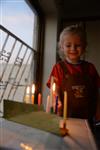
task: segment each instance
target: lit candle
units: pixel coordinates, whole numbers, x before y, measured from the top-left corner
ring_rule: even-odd
[[[54,77],[52,75],[51,79],[50,90],[50,107],[53,108],[53,89]]]
[[[52,86],[53,95],[52,100],[53,110],[55,113],[55,109],[56,97],[56,83],[54,82]]]
[[[31,90],[32,94],[31,99],[33,105],[34,103],[34,98],[35,88],[35,84],[33,84],[32,87],[32,92]]]
[[[30,89],[29,85],[26,89],[26,93],[25,100],[26,103],[29,103],[30,97]]]
[[[63,116],[63,117],[65,121],[67,117],[67,93],[68,92],[64,91],[64,103]]]
[[[42,102],[42,96],[40,92],[38,95],[38,104],[39,108]]]

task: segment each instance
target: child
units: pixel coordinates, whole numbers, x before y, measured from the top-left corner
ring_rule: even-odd
[[[79,118],[87,119],[92,122],[94,115],[95,117],[96,110],[98,91],[100,87],[100,78],[93,64],[88,62],[89,61],[82,60],[82,56],[83,57],[86,50],[87,42],[85,33],[82,27],[77,25],[72,25],[64,29],[60,35],[59,42],[59,53],[62,59],[61,61],[54,65],[48,81],[46,86],[50,87],[50,84],[51,76],[53,76],[56,84],[57,86],[57,94],[61,103],[61,112],[63,112],[63,94],[66,89],[68,96],[68,102],[67,106],[68,110],[67,115],[68,113],[68,117],[72,117]]]

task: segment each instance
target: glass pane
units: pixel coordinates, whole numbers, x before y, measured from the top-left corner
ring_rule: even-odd
[[[0,44],[1,42],[0,51],[0,104],[2,103],[3,99],[15,100],[16,101],[25,102],[25,99],[27,86],[31,86],[33,84],[35,77],[33,76],[34,74],[35,63],[34,56],[34,52],[36,56],[37,46],[38,25],[37,27],[38,22],[38,17],[30,8],[26,3],[24,0],[16,1],[7,1],[3,0],[5,1],[1,1],[1,9],[0,20],[1,18],[0,27]],[[31,100],[28,102],[31,103]],[[0,110],[2,109],[1,107]]]

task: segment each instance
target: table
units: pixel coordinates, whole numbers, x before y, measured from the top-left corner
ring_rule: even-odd
[[[81,119],[75,119],[69,118],[67,122],[68,122],[69,136],[62,137],[60,136],[55,135],[51,133],[47,132],[37,129],[30,127],[4,119],[5,118],[0,118],[0,150],[23,150],[46,150],[87,150],[97,150],[97,146],[96,146],[94,138],[88,124],[87,120]]]

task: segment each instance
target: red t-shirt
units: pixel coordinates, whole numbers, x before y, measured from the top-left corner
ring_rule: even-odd
[[[89,67],[88,68],[87,73],[89,74],[90,78],[94,79],[93,80],[93,84],[94,84],[98,87],[96,88],[100,88],[100,78],[99,74],[98,74],[96,69],[93,64],[86,61],[82,61],[78,64],[75,65],[67,62],[68,61],[64,61],[65,65],[66,65],[66,69],[67,69],[69,73],[75,75],[73,74],[80,72],[78,73],[82,73],[83,70],[82,65],[83,62],[87,64],[88,64]],[[50,84],[51,76],[55,77],[56,81],[55,79],[56,84],[60,87],[61,84],[64,78],[64,72],[59,62],[58,63],[54,65],[49,78],[47,84],[47,85],[50,89]]]
[[[100,89],[100,77],[96,69],[93,64],[86,61],[81,61],[79,64],[75,65],[72,64],[67,62],[68,61],[64,61],[66,68],[69,73],[73,75],[77,73],[82,73],[83,71],[82,63],[84,62],[87,66],[88,63],[88,69],[86,71],[89,76],[92,80],[93,82],[92,81],[93,85],[94,85],[98,88],[96,89]],[[47,84],[47,85],[50,89],[50,85],[51,77],[53,76],[57,85],[59,86],[57,87],[60,87],[65,76],[65,74],[61,65],[59,61],[58,63],[54,65],[49,78]],[[96,114],[96,121],[100,121],[100,108],[99,110],[100,106],[100,102],[99,102]]]

